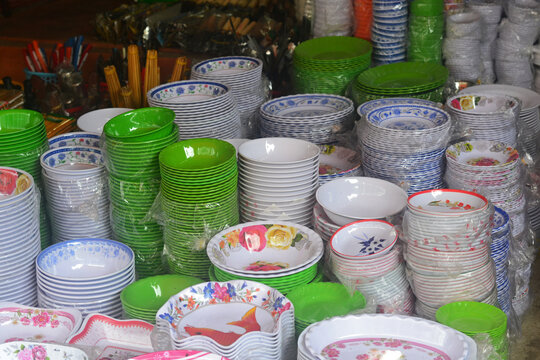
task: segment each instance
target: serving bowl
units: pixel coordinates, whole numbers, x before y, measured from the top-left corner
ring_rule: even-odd
[[[174,111],[166,108],[154,108],[150,107],[133,110],[116,116],[106,123],[103,130],[109,139],[110,138],[126,142],[141,142],[159,139],[169,135],[172,129],[175,116]]]

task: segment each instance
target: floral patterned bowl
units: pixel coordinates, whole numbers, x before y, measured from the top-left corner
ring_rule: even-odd
[[[41,165],[43,169],[48,175],[64,177],[69,176],[85,176],[97,174],[105,169],[102,154],[100,148],[88,147],[59,147],[48,151],[43,154],[40,159]]]
[[[78,147],[82,146],[99,148],[100,139],[100,135],[94,133],[86,132],[72,132],[69,133],[58,135],[49,139],[49,148],[53,149],[61,147]]]
[[[88,356],[84,351],[77,348],[63,345],[51,344],[47,343],[31,342],[16,341],[14,342],[0,344],[0,358],[3,360],[67,360],[89,360]]]

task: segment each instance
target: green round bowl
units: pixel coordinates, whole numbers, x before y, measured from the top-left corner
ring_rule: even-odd
[[[16,109],[12,109],[8,110],[4,110],[0,112],[0,139],[5,140],[17,138],[22,138],[35,133],[41,128],[45,128],[43,116],[38,112],[30,110]]]
[[[186,140],[170,145],[161,152],[159,156],[160,164],[166,167],[183,171],[197,171],[214,168],[236,159],[236,148],[231,144],[222,140],[206,138],[192,139]]]
[[[454,302],[440,307],[436,313],[436,320],[440,323],[453,328],[468,335],[472,335],[480,333],[499,334],[506,331],[507,321],[507,316],[503,311],[492,305],[473,301],[462,301],[460,302]]]
[[[173,123],[172,125],[172,129],[168,135],[164,137],[159,139],[141,142],[131,142],[127,143],[122,141],[115,140],[110,138],[105,138],[105,144],[104,149],[108,152],[116,153],[119,152],[128,152],[135,151],[139,153],[146,151],[155,151],[160,150],[172,143],[177,142],[179,137],[179,129],[177,124]]]
[[[166,108],[149,107],[134,110],[115,116],[104,125],[104,134],[109,138],[128,143],[131,142],[143,142],[161,139],[171,134],[175,117],[174,111]]]
[[[443,14],[444,10],[444,0],[415,0],[410,3],[410,13],[413,15],[425,17],[437,16]]]

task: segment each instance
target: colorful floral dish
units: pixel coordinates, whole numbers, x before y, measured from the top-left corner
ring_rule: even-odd
[[[361,159],[360,154],[353,150],[344,147],[331,145],[320,145],[321,151],[319,159],[319,178],[324,177],[333,177],[342,176],[355,171],[361,167]]]
[[[449,146],[446,151],[446,156],[449,161],[454,161],[462,165],[469,165],[476,168],[481,167],[490,167],[492,166],[500,168],[512,164],[517,165],[519,158],[519,154],[517,150],[500,142],[492,141],[473,140],[473,141],[462,142]]]
[[[86,347],[91,347],[98,354],[96,359],[127,359],[154,351],[153,349],[150,338],[154,326],[146,322],[139,320],[119,320],[100,314],[89,314],[85,319],[79,331],[68,339],[67,343],[75,346]]]
[[[191,350],[173,350],[169,351],[165,351],[157,352],[150,353],[133,358],[130,360],[178,360],[182,359],[187,360],[230,360],[226,358],[219,355],[203,351]]]
[[[344,226],[337,231],[332,237],[330,241],[330,245],[335,253],[346,258],[358,258],[367,259],[380,256],[390,251],[398,239],[398,233],[393,225],[385,221],[377,220],[360,220]]]
[[[8,203],[12,204],[25,198],[34,190],[34,178],[28,173],[18,169],[6,167],[0,167],[0,204]]]
[[[410,196],[407,201],[409,210],[423,214],[436,216],[441,214],[445,216],[452,215],[457,216],[469,214],[484,210],[488,205],[488,200],[483,196],[473,192],[451,189],[435,189],[433,190],[428,190],[416,193]]]
[[[244,223],[227,229],[214,236],[210,241],[207,247],[207,253],[212,263],[222,270],[239,274],[260,274],[277,275],[285,271],[289,272],[296,269],[300,270],[310,266],[321,258],[324,250],[322,240],[319,235],[308,228],[303,226],[287,222],[273,223],[260,221],[258,222]]]
[[[249,72],[262,68],[262,64],[261,60],[251,57],[231,56],[229,57],[223,57],[202,61],[193,66],[192,73],[197,73],[197,75],[202,77],[207,76],[227,76],[236,74],[240,72]]]
[[[428,100],[412,98],[403,98],[398,97],[394,98],[385,98],[368,101],[360,105],[357,109],[357,113],[361,116],[365,116],[371,111],[379,107],[390,105],[398,104],[402,104],[411,105],[411,104],[422,105],[434,106],[437,104],[433,102]]]
[[[460,91],[460,94],[465,94],[474,93],[498,95],[508,95],[520,99],[522,102],[522,111],[529,111],[539,107],[540,105],[540,95],[536,92],[526,88],[516,86],[500,84],[490,84],[486,85],[477,85],[468,87]]]
[[[45,343],[33,342],[14,341],[8,343],[0,344],[0,357],[3,360],[66,360],[89,360],[88,356],[84,351],[77,348],[63,345]]]
[[[104,170],[104,163],[101,151],[99,148],[87,147],[61,147],[57,148],[54,148],[44,153],[40,159],[42,167],[45,171],[51,175],[79,175],[89,173],[95,173],[101,170]]]
[[[202,102],[221,97],[230,91],[228,86],[215,82],[194,80],[192,81],[182,81],[170,83],[158,86],[152,89],[148,92],[147,97],[155,102],[166,103],[189,103]]]
[[[506,95],[484,94],[486,95],[476,94],[459,94],[448,99],[446,104],[453,110],[460,112],[465,112],[483,114],[503,114],[510,111],[516,113],[520,107],[520,103],[514,98]]]
[[[58,135],[49,139],[49,148],[52,149],[62,147],[82,147],[80,146],[99,148],[100,146],[100,135],[95,133],[85,132],[72,132],[69,133]]]

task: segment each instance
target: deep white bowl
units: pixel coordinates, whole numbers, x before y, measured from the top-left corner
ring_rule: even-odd
[[[310,142],[298,139],[288,138],[260,138],[243,143],[238,150],[239,155],[249,160],[266,164],[286,165],[299,164],[312,161],[319,156],[320,150],[318,146]]]

